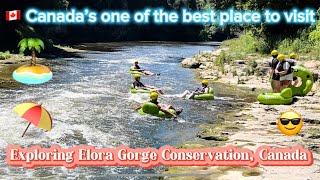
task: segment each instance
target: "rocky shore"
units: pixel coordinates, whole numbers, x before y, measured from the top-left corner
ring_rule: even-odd
[[[253,103],[243,103],[237,106],[238,110],[231,111],[218,114],[214,121],[199,125],[200,131],[196,139],[179,146],[181,148],[221,147],[229,145],[233,145],[239,148],[247,148],[254,151],[260,146],[265,145],[276,148],[288,148],[299,145],[312,151],[314,159],[314,165],[305,167],[271,166],[259,166],[255,168],[243,167],[169,167],[163,174],[207,174],[207,177],[201,177],[201,179],[289,179],[293,180],[308,179],[320,179],[320,144],[319,140],[320,136],[320,99],[319,82],[315,82],[312,92],[305,97],[297,97],[296,101],[291,105],[287,106],[283,105],[262,105],[257,102]],[[265,57],[257,59],[256,55],[250,56],[246,59],[223,63],[217,63],[223,52],[229,50],[225,48],[221,48],[211,52],[202,52],[192,58],[188,58],[182,61],[182,66],[188,68],[193,68],[201,79],[209,79],[215,82],[229,84],[241,87],[246,87],[250,91],[262,90],[271,91],[270,86],[268,72],[268,62],[269,58]],[[287,136],[278,131],[277,120],[281,113],[291,109],[300,113],[304,121],[303,127],[300,133],[295,136]],[[298,63],[314,72],[316,74],[320,72],[320,61],[303,61]],[[186,179],[195,180],[200,177],[166,177],[163,179]]]
[[[225,83],[235,85],[242,87],[266,89],[270,89],[269,76],[269,65],[270,57],[264,57],[260,55],[254,54],[247,55],[245,59],[233,60],[231,61],[227,59],[228,49],[229,48],[223,47],[216,50],[207,52],[201,52],[193,57],[184,59],[181,63],[182,67],[195,69],[201,79],[208,79],[217,82]],[[320,74],[320,61],[311,60],[313,61],[297,61],[297,64],[306,68],[310,70],[317,75]],[[317,88],[316,84],[314,87]]]

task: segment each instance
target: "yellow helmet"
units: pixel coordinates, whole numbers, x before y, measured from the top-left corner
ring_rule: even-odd
[[[277,57],[277,58],[279,61],[283,61],[285,59],[285,55],[283,54],[279,54]]]
[[[139,74],[135,74],[134,77],[134,79],[137,79],[141,77],[141,75]]]
[[[202,84],[208,85],[209,81],[208,83],[208,80],[202,80]]]
[[[134,63],[138,63],[138,60],[134,60]]]
[[[150,95],[150,99],[152,100],[156,100],[158,97],[158,93],[154,92],[151,92]]]
[[[272,56],[274,56],[278,55],[278,51],[277,50],[273,50],[271,53]]]
[[[297,55],[295,53],[291,53],[289,56],[290,59],[296,59]]]

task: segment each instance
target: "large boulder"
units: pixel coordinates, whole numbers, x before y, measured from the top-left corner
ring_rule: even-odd
[[[199,61],[194,58],[187,58],[185,59],[181,62],[181,65],[186,68],[199,68],[201,64]]]

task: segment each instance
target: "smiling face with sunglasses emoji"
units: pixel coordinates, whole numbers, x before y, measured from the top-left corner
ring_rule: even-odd
[[[290,136],[295,135],[300,132],[301,129],[303,125],[303,121],[300,115],[296,112],[292,110],[290,110],[281,114],[281,115],[278,120],[278,126],[280,130],[282,133]]]

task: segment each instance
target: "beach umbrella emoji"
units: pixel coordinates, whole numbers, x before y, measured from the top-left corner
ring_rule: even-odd
[[[36,127],[50,131],[52,128],[52,120],[50,115],[48,111],[40,105],[39,105],[35,103],[24,103],[17,105],[14,109],[14,111],[22,118],[28,121],[29,121],[29,123],[22,136],[23,137],[26,132],[31,124],[31,123],[35,125]]]

